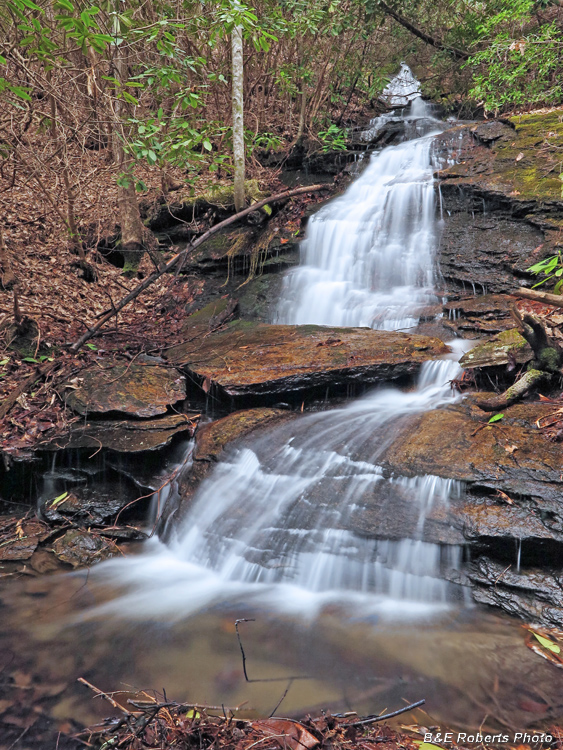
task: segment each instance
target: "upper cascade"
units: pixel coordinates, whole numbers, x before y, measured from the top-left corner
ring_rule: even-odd
[[[394,108],[401,107],[405,107],[408,103],[421,97],[421,89],[420,82],[416,79],[408,65],[403,62],[399,72],[388,84],[383,91],[381,97],[388,105]]]
[[[384,115],[369,125],[373,130],[391,117],[414,123],[414,127],[404,131],[413,138],[393,147],[388,147],[372,157],[369,165],[343,195],[320,210],[311,218],[302,248],[302,264],[286,278],[277,320],[281,323],[368,327],[387,330],[396,330],[416,326],[421,309],[436,302],[434,291],[434,272],[437,241],[436,231],[434,177],[435,165],[432,150],[432,134],[443,130],[442,124],[432,117],[430,107],[420,97],[419,86],[408,67],[403,65],[400,74],[386,87],[394,96],[415,97],[407,110]],[[407,81],[411,81],[411,91],[407,92]]]

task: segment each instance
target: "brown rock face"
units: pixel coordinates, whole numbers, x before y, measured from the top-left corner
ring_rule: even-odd
[[[38,444],[38,449],[43,450],[75,449],[80,448],[105,448],[122,453],[135,453],[159,449],[169,444],[175,435],[182,431],[191,438],[195,430],[199,419],[199,414],[170,414],[155,419],[139,420],[98,420],[85,424],[81,423],[67,434],[58,437],[44,444]]]
[[[436,141],[437,148],[447,148],[455,153],[457,163],[439,172],[441,203],[445,218],[439,259],[442,275],[449,288],[495,292],[509,292],[520,286],[531,286],[536,278],[526,270],[535,262],[555,253],[563,220],[563,204],[558,166],[563,130],[561,119],[562,108],[512,117],[507,120],[460,126],[439,136]]]
[[[236,321],[221,330],[170,349],[166,356],[171,363],[184,369],[189,375],[203,384],[205,390],[215,385],[219,395],[231,397],[264,397],[307,392],[319,387],[342,386],[352,383],[371,384],[415,376],[422,363],[447,353],[450,349],[437,338],[359,328],[333,328],[310,325],[296,326],[271,325]]]
[[[161,365],[149,363],[111,364],[106,370],[99,367],[87,368],[81,372],[77,382],[78,387],[70,391],[67,396],[67,404],[79,414],[119,412],[139,417],[152,417],[166,412],[168,406],[184,399],[186,394],[184,378],[175,370]]]

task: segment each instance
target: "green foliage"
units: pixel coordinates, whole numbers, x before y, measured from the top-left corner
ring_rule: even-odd
[[[61,503],[68,497],[69,493],[68,491],[65,491],[50,502],[50,508],[54,508]]]
[[[276,151],[280,149],[283,142],[280,137],[268,132],[264,132],[252,137],[252,147],[266,151]]]
[[[488,424],[493,424],[503,419],[504,417],[504,413],[500,413],[493,416],[488,420]]]
[[[559,250],[557,254],[550,256],[526,269],[535,275],[543,274],[545,278],[535,284],[532,288],[536,288],[553,279],[557,279],[553,292],[559,294],[563,286],[563,259]]]
[[[529,0],[498,0],[487,4],[487,10],[494,11],[489,15],[485,12],[482,23],[476,27],[477,37],[476,44],[481,48],[473,54],[467,64],[474,70],[474,80],[470,95],[482,102],[487,111],[496,111],[507,107],[526,106],[541,103],[559,103],[563,95],[561,80],[561,31],[555,22],[543,22],[536,16],[537,2]]]
[[[560,654],[561,650],[560,646],[550,639],[533,631],[530,631],[535,637],[543,647],[556,654]]]
[[[318,136],[322,144],[322,151],[325,153],[331,151],[342,151],[347,149],[347,130],[332,123],[327,129],[318,133]]]

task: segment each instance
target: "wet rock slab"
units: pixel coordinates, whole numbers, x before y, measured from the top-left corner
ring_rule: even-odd
[[[54,451],[64,449],[103,448],[122,453],[137,453],[159,449],[169,444],[175,435],[182,433],[190,437],[194,434],[199,418],[199,414],[170,414],[155,419],[139,420],[98,420],[85,424],[81,423],[66,434],[37,446],[38,450]]]
[[[488,426],[489,414],[481,411],[468,399],[465,403],[420,414],[412,419],[386,452],[385,461],[387,466],[398,473],[410,476],[430,474],[466,482],[472,487],[492,491],[500,490],[507,493],[518,506],[523,498],[537,508],[550,512],[542,519],[547,527],[563,533],[563,506],[560,501],[563,486],[561,446],[548,440],[536,426],[536,420],[555,411],[553,404],[537,403],[518,404],[504,410],[504,418],[499,422]]]
[[[223,329],[168,350],[167,359],[202,384],[205,391],[214,386],[219,394],[233,398],[246,397],[269,397],[355,383],[365,385],[415,376],[423,362],[436,358],[448,352],[448,347],[437,338],[359,328],[334,328],[310,325],[296,326],[271,325],[236,321]]]
[[[560,627],[563,623],[563,577],[559,571],[550,572],[537,568],[522,571],[515,569],[516,566],[493,560],[484,555],[469,566],[467,573],[468,579],[474,585],[473,595],[475,600],[482,604],[499,607],[508,613],[532,623],[550,627]]]
[[[191,501],[200,484],[208,475],[214,464],[218,462],[224,450],[237,441],[250,435],[255,436],[261,431],[295,418],[296,414],[283,409],[267,408],[256,408],[234,412],[225,417],[201,426],[196,433],[192,464],[181,474],[179,482],[180,508],[167,507],[165,514],[165,523],[170,516],[178,511],[178,516],[183,516],[188,509]]]
[[[80,375],[67,385],[66,402],[72,409],[80,414],[117,412],[139,417],[149,418],[166,412],[169,405],[184,399],[186,394],[184,378],[173,368],[150,362],[137,362],[104,364],[103,360],[98,366],[93,366],[81,371]]]

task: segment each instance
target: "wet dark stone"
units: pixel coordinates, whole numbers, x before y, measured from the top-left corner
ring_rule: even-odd
[[[55,541],[52,548],[55,555],[61,562],[67,563],[76,568],[81,567],[86,567],[122,553],[114,543],[101,536],[84,531],[73,529],[67,532]]]
[[[510,614],[535,624],[560,628],[563,624],[563,577],[558,573],[552,573],[542,570],[525,570],[517,573],[512,566],[482,556],[468,567],[467,574],[469,579],[474,586],[473,593],[474,599],[480,603],[500,608]]]
[[[170,444],[175,435],[183,433],[187,436],[193,436],[200,414],[170,414],[155,419],[139,420],[98,420],[85,423],[81,422],[76,425],[66,434],[60,435],[46,443],[38,443],[37,450],[51,451],[90,448],[97,449],[104,448],[121,453],[137,453],[158,450]]]
[[[507,295],[495,294],[472,296],[450,301],[444,305],[443,310],[444,314],[443,325],[455,332],[457,336],[464,338],[479,338],[485,335],[491,335],[514,327],[514,320],[510,311],[514,305],[514,298]]]
[[[447,213],[440,238],[439,259],[440,271],[450,291],[458,291],[484,293],[503,293],[513,291],[523,285],[530,285],[533,278],[525,269],[532,263],[530,259],[534,250],[544,241],[544,235],[539,229],[513,218],[506,212],[488,207],[484,199],[462,192],[458,187],[442,184],[441,191],[444,211]]]
[[[43,503],[41,510],[41,515],[51,523],[58,523],[69,521],[83,526],[100,525],[114,520],[119,512],[130,502],[137,498],[138,494],[131,485],[124,483],[96,481],[84,486],[75,486],[63,496],[64,493],[54,498],[50,498]]]

